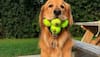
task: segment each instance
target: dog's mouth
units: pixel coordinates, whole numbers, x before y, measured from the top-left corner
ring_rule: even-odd
[[[59,18],[59,16],[55,16],[55,18]]]
[[[68,19],[68,17],[63,15],[58,15],[60,16],[55,16],[49,17],[45,16],[43,17],[48,19],[49,20],[53,20],[51,19],[58,18],[62,20],[62,21]]]

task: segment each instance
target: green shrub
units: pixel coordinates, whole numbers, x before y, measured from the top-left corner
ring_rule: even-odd
[[[26,0],[0,0],[0,7],[1,5],[0,12],[1,15],[0,20],[1,20],[0,24],[2,24],[2,28],[1,26],[0,29],[3,31],[0,31],[1,37],[2,39],[2,37],[7,38],[14,38],[12,37],[17,38],[23,38],[21,37],[26,38],[28,38],[37,37],[39,33],[38,18],[38,14],[40,6],[38,4],[37,0],[28,0],[30,1]]]
[[[37,37],[39,35],[40,31],[38,21],[38,17],[40,9],[41,8],[39,0],[0,0],[0,38],[14,38],[12,37],[17,38],[28,38]],[[74,22],[77,22],[82,21],[80,22],[87,21],[93,21],[100,20],[99,17],[100,19],[100,0],[65,0],[70,4],[71,4],[73,18],[74,20]],[[80,34],[82,35],[84,31],[79,28],[80,27],[75,26],[74,25],[71,29],[72,34],[75,36],[80,36]]]
[[[74,21],[82,21],[80,22],[87,21],[93,21],[100,20],[99,17],[100,19],[99,15],[100,17],[100,0],[67,0],[68,3],[71,4],[73,17],[74,19]]]

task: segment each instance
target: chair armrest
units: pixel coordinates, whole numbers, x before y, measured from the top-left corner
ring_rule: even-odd
[[[75,39],[74,44],[75,42],[74,47],[74,48],[83,52],[87,54],[89,54],[93,56],[94,57],[100,57],[100,47],[98,46],[97,46],[83,42],[77,41]]]

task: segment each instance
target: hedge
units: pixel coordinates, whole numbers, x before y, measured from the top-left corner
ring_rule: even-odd
[[[29,38],[38,37],[40,32],[39,24],[38,23],[38,19],[39,19],[38,17],[41,6],[41,2],[38,1],[40,0],[0,0],[0,38]],[[82,21],[80,22],[87,21],[93,21],[100,20],[99,17],[100,19],[100,0],[67,0],[68,3],[71,4],[73,18],[74,20],[74,22],[77,22]],[[71,31],[73,36],[83,36],[81,35],[85,32],[82,30],[81,30],[79,26],[74,26],[70,29]]]

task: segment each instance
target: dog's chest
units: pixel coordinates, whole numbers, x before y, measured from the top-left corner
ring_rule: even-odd
[[[50,44],[50,57],[63,57],[63,51],[64,45],[63,47],[64,43],[65,42],[60,42],[55,39],[56,40],[52,40]],[[64,41],[65,41],[65,40],[64,39]]]
[[[56,49],[54,48],[58,48],[62,49],[63,48],[65,43],[67,39],[60,40],[54,39],[52,39],[49,43],[49,45],[50,47]]]
[[[50,57],[63,57],[62,54],[63,56],[62,50],[58,48],[52,48],[52,50],[50,50]]]

